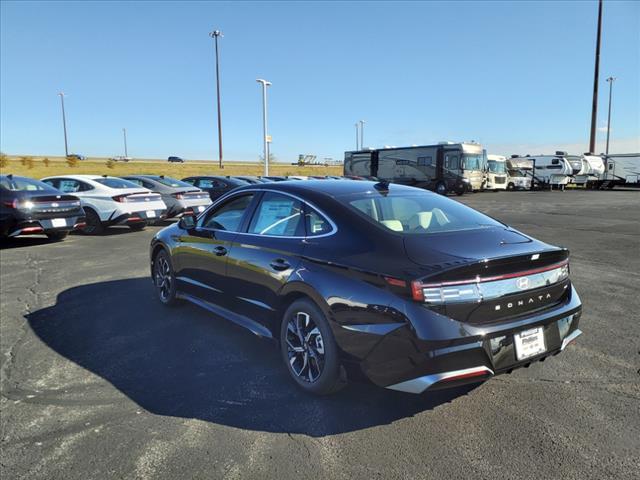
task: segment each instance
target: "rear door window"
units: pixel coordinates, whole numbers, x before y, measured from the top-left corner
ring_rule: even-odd
[[[255,213],[249,226],[248,233],[270,236],[304,236],[303,211],[303,204],[298,200],[290,196],[270,192],[266,192],[257,208]]]

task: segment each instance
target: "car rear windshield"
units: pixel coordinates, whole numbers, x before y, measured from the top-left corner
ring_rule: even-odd
[[[172,187],[178,188],[183,187],[193,187],[193,185],[189,183],[169,177],[154,177],[155,180],[160,183],[167,186]]]
[[[429,192],[417,192],[409,194],[402,193],[398,194],[381,195],[361,194],[358,198],[352,197],[348,200],[348,205],[359,214],[391,231],[409,235],[438,233],[492,227],[502,227],[502,224],[483,214],[457,202]]]
[[[11,179],[8,177],[2,177],[0,180],[0,184],[4,189],[12,191],[48,191],[53,190],[52,187],[36,180],[31,179],[22,177],[12,177]]]
[[[116,178],[109,177],[105,178],[97,178],[93,180],[97,182],[110,188],[119,189],[140,188],[140,185],[127,180]]]

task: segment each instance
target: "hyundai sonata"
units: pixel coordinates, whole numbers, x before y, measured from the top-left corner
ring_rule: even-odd
[[[548,245],[455,201],[421,189],[381,182],[311,180],[259,184],[238,188],[218,200],[197,218],[187,217],[155,234],[150,247],[152,277],[159,300],[169,306],[184,300],[204,308],[261,336],[276,340],[288,372],[300,388],[323,395],[337,390],[350,378],[365,378],[382,387],[412,393],[483,380],[559,353],[580,334],[581,302],[569,278],[569,252],[564,248]]]

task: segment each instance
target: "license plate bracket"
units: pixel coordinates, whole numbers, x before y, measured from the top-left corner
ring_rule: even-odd
[[[514,335],[514,341],[516,357],[518,361],[524,360],[535,356],[545,352],[546,350],[543,327],[538,327],[530,329],[518,333]]]

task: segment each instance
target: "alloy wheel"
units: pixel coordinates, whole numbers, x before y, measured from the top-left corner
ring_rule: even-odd
[[[305,381],[311,383],[315,382],[321,375],[323,371],[325,362],[325,354],[324,343],[321,332],[309,314],[305,312],[296,312],[288,322],[286,334],[287,352],[290,366],[295,375]]]
[[[155,265],[155,284],[159,294],[160,298],[163,302],[167,302],[170,299],[172,283],[172,272],[168,260],[164,255],[160,255],[157,259]]]

